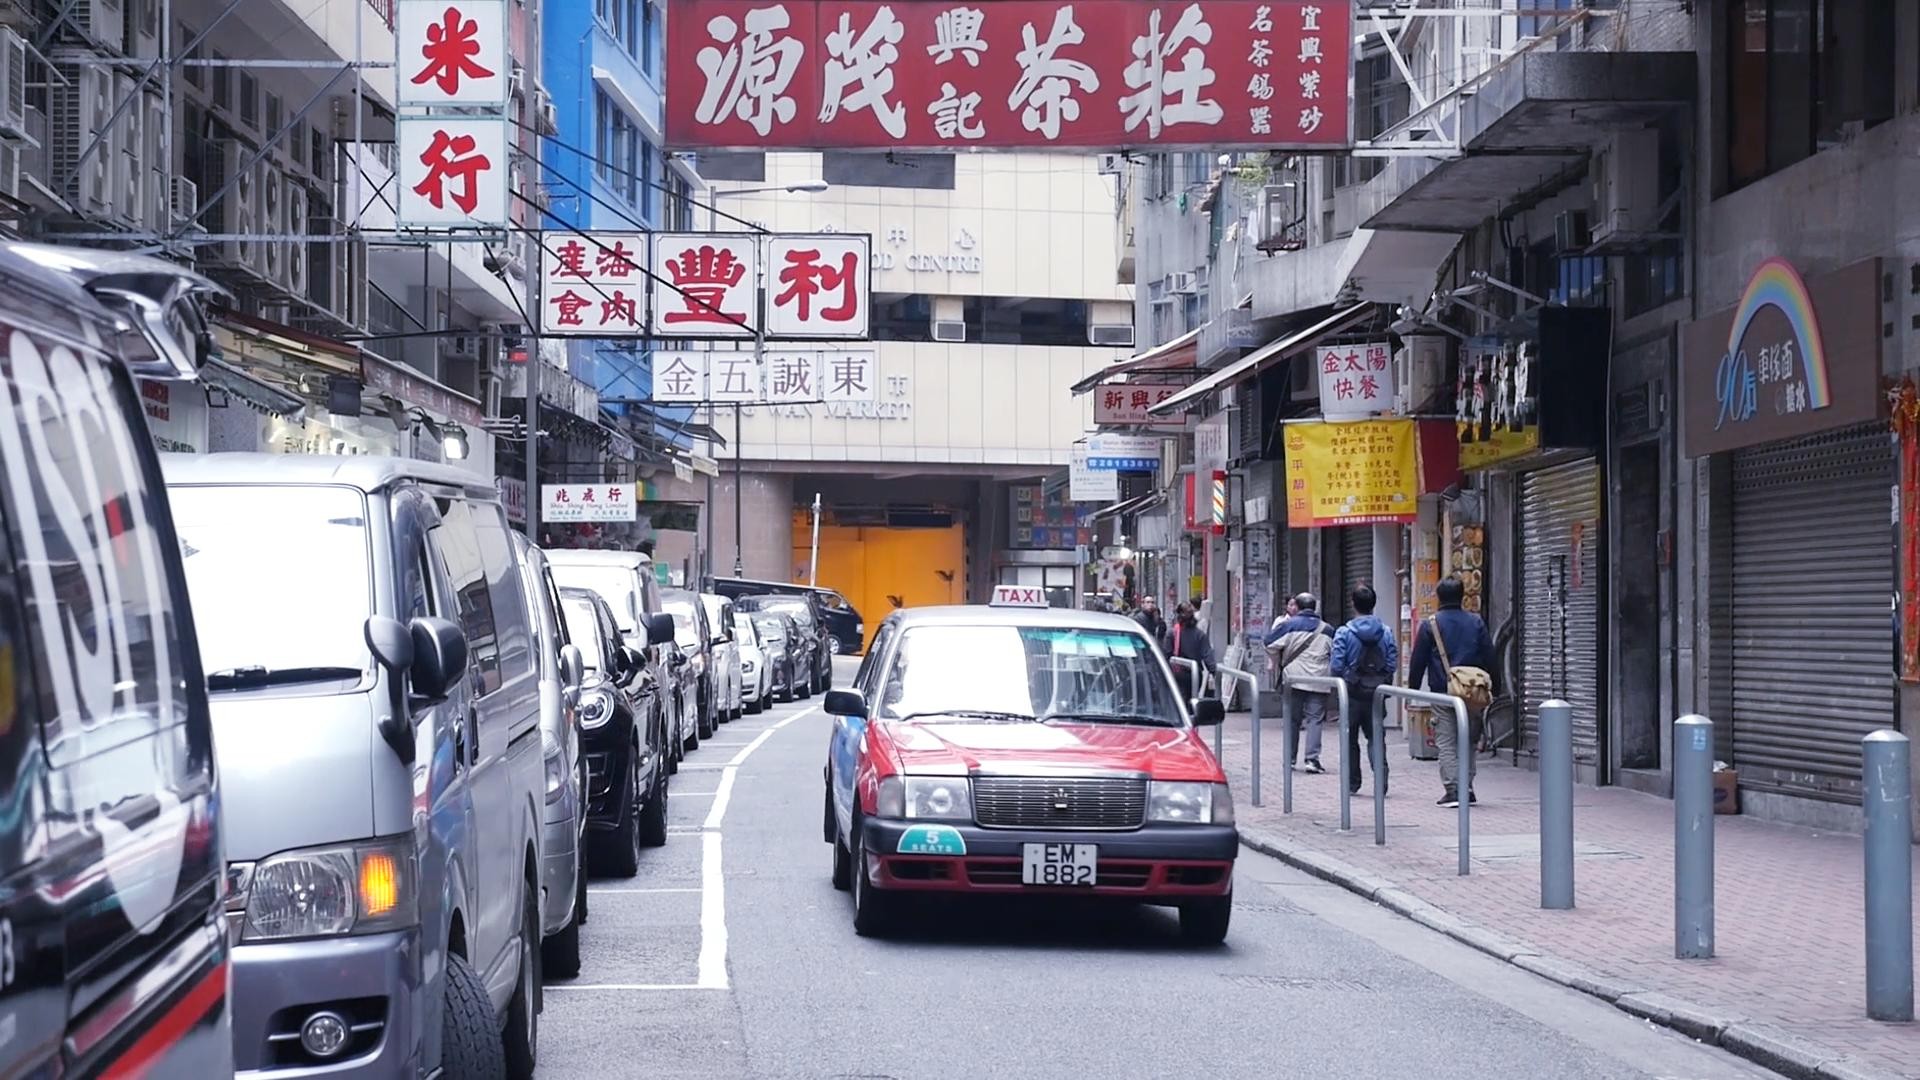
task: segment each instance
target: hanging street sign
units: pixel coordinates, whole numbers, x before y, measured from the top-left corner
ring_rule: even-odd
[[[640,336],[646,325],[647,280],[642,268],[647,260],[647,235],[640,233],[575,233],[550,232],[542,234],[539,332],[549,335]]]
[[[1119,435],[1103,433],[1090,436],[1087,441],[1087,467],[1093,470],[1129,472],[1149,472],[1159,468],[1162,441],[1159,437]]]
[[[606,484],[586,484],[541,485],[542,519],[549,523],[576,522],[632,522],[637,520],[636,503],[632,486],[620,483]]]
[[[1323,416],[1327,420],[1363,419],[1392,411],[1396,398],[1390,346],[1384,341],[1374,343],[1320,346],[1314,350],[1319,383],[1319,399]]]
[[[944,0],[897,0],[884,4],[849,4],[832,0],[676,0],[668,27],[668,55],[683,59],[668,66],[666,141],[671,149],[876,149],[1189,147],[1327,150],[1351,145],[1351,0],[1196,0],[1186,3],[1143,3],[1138,0],[1005,0],[967,5]]]
[[[505,106],[511,97],[506,0],[395,0],[394,15],[398,103],[402,108],[449,106]]]
[[[502,229],[509,224],[508,124],[505,118],[402,116],[395,121],[399,172],[396,223],[402,228],[461,228]]]
[[[872,260],[870,237],[856,234],[828,234],[809,236],[779,234],[768,237],[768,336],[787,339],[840,338],[863,340],[869,337]]]
[[[655,351],[653,361],[651,400],[657,404],[793,405],[824,402],[829,405],[876,401],[877,355],[871,350],[852,349],[829,351],[769,351],[757,366],[752,353],[744,350],[684,351]]]
[[[759,243],[754,235],[710,233],[691,234],[655,234],[651,263],[653,334],[660,337],[752,337],[760,311],[757,303]]]

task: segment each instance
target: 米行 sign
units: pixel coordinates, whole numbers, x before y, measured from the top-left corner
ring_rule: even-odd
[[[902,0],[881,4],[815,0],[674,0],[668,54],[682,59],[668,69],[667,142],[672,148],[873,148],[1168,147],[1337,149],[1352,142],[1350,98],[1352,6],[1348,0],[1195,0],[1184,3],[1096,0],[1078,2]]]

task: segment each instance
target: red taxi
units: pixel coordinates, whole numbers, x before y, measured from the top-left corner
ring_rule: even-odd
[[[884,933],[912,893],[943,892],[1087,895],[1177,907],[1184,938],[1217,944],[1228,931],[1238,837],[1225,775],[1196,729],[1223,721],[1222,703],[1203,699],[1192,710],[1182,701],[1162,653],[1132,620],[1113,615],[1049,608],[1039,588],[1001,586],[990,606],[921,608],[894,612],[879,629],[852,688],[828,694],[824,707],[836,719],[825,774],[824,838],[833,845],[833,883],[853,892],[856,933]]]

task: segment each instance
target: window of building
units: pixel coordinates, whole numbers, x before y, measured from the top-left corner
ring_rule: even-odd
[[[660,52],[661,19],[651,0],[638,0],[641,18],[640,49],[639,55],[643,72],[649,75],[657,75]]]
[[[656,210],[658,190],[654,185],[657,181],[656,167],[659,157],[658,151],[645,136],[636,131],[634,136],[637,149],[638,181],[630,198],[637,196],[642,220],[649,223],[657,222]]]
[[[203,59],[204,47],[197,47],[184,57],[189,62],[184,65],[184,77],[188,84],[203,91],[207,85],[207,69],[190,62]],[[195,42],[196,33],[183,24],[178,24],[175,31],[178,43],[176,47],[183,48],[189,43]]]
[[[942,190],[954,190],[955,157],[951,154],[875,153],[843,152],[829,151],[822,155],[822,178],[833,186],[861,186]]]
[[[1892,116],[1896,5],[1845,0],[1728,0],[1726,11],[1727,76],[1723,106],[1728,187],[1738,187],[1796,163]]]
[[[697,157],[696,170],[705,180],[762,183],[766,182],[765,153],[759,152],[701,151]]]
[[[604,93],[596,91],[594,102],[595,118],[595,141],[593,147],[596,173],[603,179],[610,180],[612,176],[612,144],[613,138],[612,125],[615,108],[612,102]]]

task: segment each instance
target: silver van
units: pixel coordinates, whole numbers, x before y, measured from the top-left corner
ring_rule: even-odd
[[[541,997],[540,847],[544,797],[539,666],[521,575],[504,512],[491,485],[455,468],[389,457],[216,454],[169,457],[165,468],[210,697],[223,799],[233,957],[234,1052],[240,1075],[525,1078],[535,1070]]]
[[[588,874],[585,857],[588,776],[576,711],[585,673],[585,657],[570,640],[561,612],[561,602],[543,551],[517,532],[512,534],[534,635],[540,685],[541,724],[544,764],[544,812],[542,838],[543,975],[566,978],[577,976],[580,968],[579,927],[586,919]]]
[[[696,687],[686,658],[676,645],[672,618],[665,608],[652,557],[640,552],[604,550],[551,549],[546,552],[554,578],[561,587],[587,588],[605,600],[627,645],[642,654],[653,676],[650,686],[642,682],[640,693],[651,696],[655,708],[661,709],[662,729],[670,733],[667,744],[674,772],[690,742],[697,746],[698,701]]]

